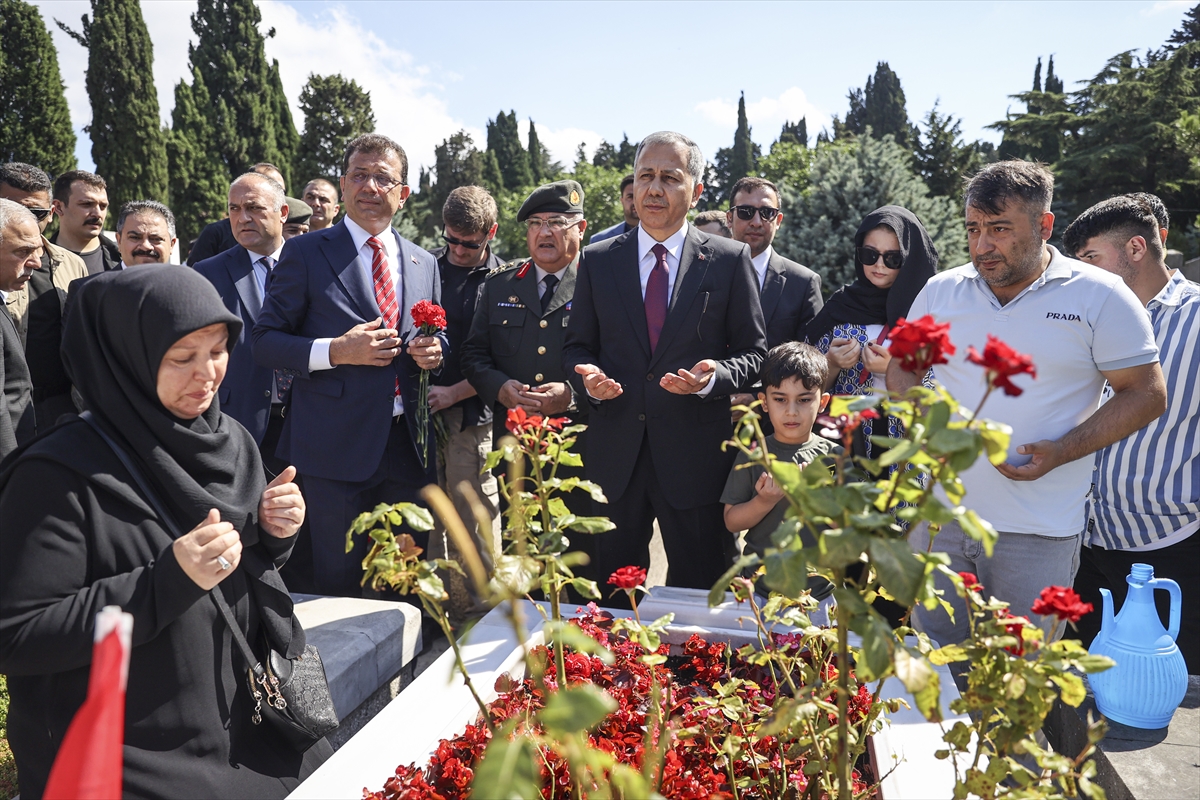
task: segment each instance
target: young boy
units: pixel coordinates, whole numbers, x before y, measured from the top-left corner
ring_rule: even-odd
[[[813,433],[813,424],[831,397],[822,390],[829,369],[824,355],[809,344],[790,342],[773,348],[764,360],[760,374],[763,391],[757,394],[775,431],[766,437],[767,451],[780,461],[791,461],[803,467],[815,459],[844,452],[840,445]],[[788,504],[771,475],[760,465],[745,466],[750,460],[745,454],[739,453],[722,494],[726,527],[733,534],[746,530],[746,551],[763,555],[771,543],[771,536],[783,521]],[[832,586],[822,578],[810,579],[810,589],[815,598],[824,599],[832,590]],[[815,545],[810,532],[803,534],[806,546]]]

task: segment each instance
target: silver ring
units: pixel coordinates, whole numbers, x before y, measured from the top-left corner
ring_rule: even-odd
[[[220,566],[221,570],[225,571],[230,569],[232,565],[229,561],[222,556],[218,556],[216,560]]]

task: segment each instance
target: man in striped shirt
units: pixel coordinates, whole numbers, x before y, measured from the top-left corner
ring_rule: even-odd
[[[1200,558],[1200,433],[1200,286],[1168,270],[1153,208],[1140,197],[1126,195],[1101,202],[1084,212],[1063,234],[1064,246],[1080,260],[1120,276],[1147,308],[1153,327],[1168,392],[1168,411],[1144,428],[1098,451],[1076,590],[1097,609],[1078,623],[1085,646],[1100,632],[1100,587],[1111,589],[1118,608],[1128,590],[1125,579],[1134,563],[1151,564],[1157,577],[1174,579],[1182,588],[1182,616],[1178,641],[1191,675],[1200,673],[1200,593],[1195,574]],[[1163,622],[1167,623],[1168,594],[1158,591],[1156,599]]]

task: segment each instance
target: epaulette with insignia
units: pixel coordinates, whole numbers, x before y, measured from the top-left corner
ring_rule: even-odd
[[[517,259],[504,263],[503,263],[489,271],[487,277],[491,277],[499,274],[519,267],[531,259]]]

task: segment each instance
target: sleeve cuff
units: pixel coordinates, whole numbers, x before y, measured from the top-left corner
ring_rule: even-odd
[[[1155,363],[1159,361],[1158,352],[1152,352],[1150,353],[1145,353],[1130,357],[1096,364],[1097,369],[1102,372],[1109,372],[1139,366]]]
[[[330,363],[329,353],[332,338],[318,338],[313,341],[310,351],[308,366],[308,372],[332,369],[334,365]]]
[[[706,385],[695,393],[696,396],[701,397],[706,397],[712,393],[715,384],[717,380],[717,376],[714,374],[713,378],[708,381]]]

